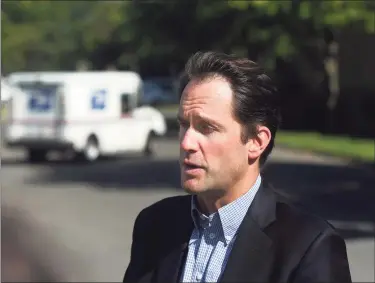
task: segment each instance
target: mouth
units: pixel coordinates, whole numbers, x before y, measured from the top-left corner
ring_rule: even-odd
[[[200,172],[198,171],[205,169],[201,166],[199,166],[195,164],[188,162],[184,162],[183,164],[183,168],[186,173],[195,173]]]
[[[202,167],[194,165],[186,164],[184,164],[184,168],[187,170],[200,169],[204,169]]]

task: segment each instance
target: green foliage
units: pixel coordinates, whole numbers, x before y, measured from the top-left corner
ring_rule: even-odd
[[[295,53],[302,43],[302,46],[305,41],[313,39],[314,35],[306,35],[306,28],[311,29],[318,33],[322,34],[323,28],[327,27],[335,29],[344,27],[351,24],[361,24],[363,29],[369,33],[375,33],[375,12],[374,5],[366,1],[348,1],[342,0],[328,1],[322,0],[312,1],[304,0],[296,2],[290,1],[257,0],[253,1],[236,1],[228,0],[228,6],[247,14],[249,18],[254,18],[254,15],[262,15],[263,21],[267,21],[269,24],[265,30],[256,17],[254,21],[250,21],[252,25],[251,32],[254,41],[262,42],[268,42],[268,49],[265,53],[270,56],[287,58]],[[273,64],[274,58],[268,58],[269,63]],[[272,43],[271,48],[269,43]]]
[[[176,1],[148,1],[144,2],[132,1],[60,1],[45,0],[41,1],[2,1],[2,65],[6,72],[29,69],[67,69],[75,67],[76,62],[90,58],[103,46],[116,46],[123,49],[123,54],[116,55],[120,61],[133,56],[143,59],[164,56],[174,56],[174,58],[184,58],[189,54],[199,49],[245,50],[253,47],[261,50],[260,54],[271,66],[276,56],[289,57],[297,51],[301,42],[314,35],[306,35],[307,26],[319,33],[323,27],[340,27],[360,21],[367,32],[375,32],[375,22],[374,5],[364,1],[302,1],[298,2],[265,0],[243,1],[184,0]]]
[[[332,1],[318,0],[314,1],[304,0],[298,2],[286,1],[261,0],[249,1],[234,1],[228,0],[229,6],[240,10],[247,10],[252,9],[262,14],[269,16],[276,16],[277,14],[284,13],[291,15],[297,15],[300,19],[307,20],[309,19],[314,21],[318,25],[325,25],[335,27],[343,26],[353,22],[363,21],[365,29],[369,32],[373,33],[375,28],[374,18],[375,14],[373,4],[368,1],[354,1],[338,0]]]

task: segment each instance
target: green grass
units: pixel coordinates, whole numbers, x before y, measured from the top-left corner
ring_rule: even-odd
[[[178,109],[179,105],[173,104],[169,104],[165,105],[159,105],[154,108],[156,108],[168,119],[177,119],[177,117]]]
[[[364,161],[373,162],[375,157],[375,144],[374,140],[368,139],[361,139],[337,136],[329,136],[316,133],[305,133],[295,132],[281,131],[277,133],[276,140],[276,144],[283,145],[293,148],[311,151],[341,157]]]
[[[375,144],[374,140],[368,139],[360,139],[341,136],[331,136],[308,132],[299,132],[281,131],[277,133],[276,142],[277,144],[284,145],[293,148],[335,156],[369,162],[374,162],[375,156]],[[161,105],[156,107],[166,116],[174,118],[178,110],[178,105],[172,105]]]
[[[161,111],[176,111],[177,113],[179,106],[178,104],[167,104],[163,105],[159,105],[155,107]]]

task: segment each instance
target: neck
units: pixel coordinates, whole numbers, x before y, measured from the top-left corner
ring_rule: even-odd
[[[228,189],[224,190],[210,190],[203,194],[198,195],[197,198],[199,206],[202,212],[208,215],[213,213],[217,211],[222,207],[234,201],[242,196],[248,192],[255,183],[259,175],[259,170],[255,170],[255,171],[247,173],[244,177],[239,180]]]

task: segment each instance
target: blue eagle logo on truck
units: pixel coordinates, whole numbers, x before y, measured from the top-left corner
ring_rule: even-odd
[[[101,110],[105,109],[106,106],[106,102],[107,90],[103,89],[99,90],[97,90],[93,92],[91,99],[91,109],[96,110]]]

